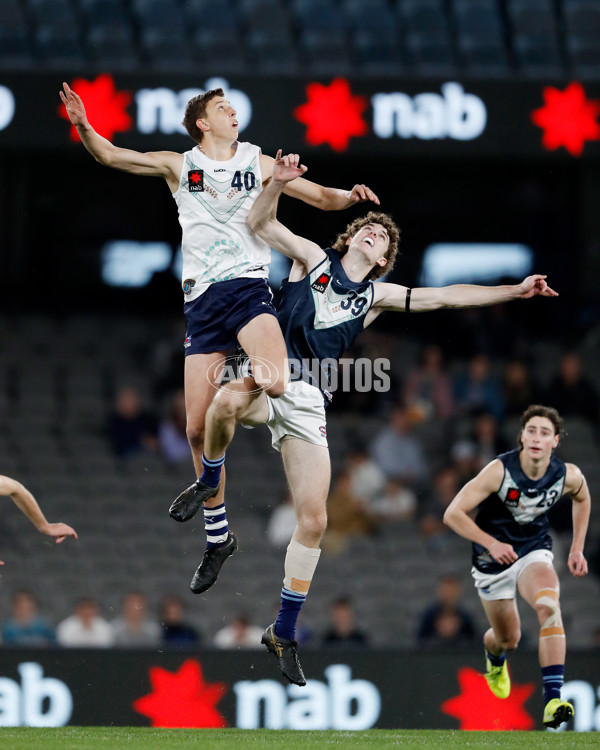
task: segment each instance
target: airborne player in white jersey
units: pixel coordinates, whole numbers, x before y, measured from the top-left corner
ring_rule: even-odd
[[[60,96],[71,122],[76,128],[85,147],[101,164],[137,175],[163,177],[177,203],[182,231],[184,311],[187,329],[185,343],[185,391],[188,438],[198,479],[209,476],[215,467],[213,462],[202,463],[206,412],[219,386],[227,350],[239,343],[253,362],[270,362],[270,369],[257,370],[257,385],[275,399],[283,394],[287,383],[286,350],[267,281],[271,247],[248,228],[246,221],[250,208],[273,173],[274,158],[263,155],[258,146],[238,142],[238,116],[221,89],[212,89],[191,99],[187,105],[183,124],[197,146],[183,154],[165,151],[144,153],[117,147],[97,133],[88,121],[82,99],[64,82]],[[217,496],[205,502],[207,541],[202,577],[206,588],[213,584],[223,561],[237,549],[237,540],[228,528],[224,502],[224,482]],[[341,210],[363,201],[379,202],[377,197],[366,185],[356,185],[349,191],[325,187],[300,178],[286,188],[286,193],[322,210]],[[178,497],[171,506],[170,513],[175,520],[182,521]],[[182,494],[194,494],[195,483]]]
[[[573,536],[568,562],[569,571],[576,577],[587,575],[588,567],[583,552],[591,505],[589,489],[580,469],[575,464],[565,463],[553,454],[562,433],[562,419],[554,408],[533,404],[522,414],[519,448],[500,455],[462,488],[445,512],[444,522],[473,544],[472,576],[490,625],[483,638],[486,651],[486,679],[491,691],[499,698],[507,698],[510,693],[510,681],[505,653],[516,648],[521,637],[520,620],[516,604],[516,590],[535,611],[540,622],[539,653],[545,701],[543,724],[554,729],[574,715],[573,705],[561,699],[566,651],[566,642],[559,601],[559,580],[553,566],[552,540],[548,532],[548,511],[566,493],[573,499]],[[477,508],[475,521],[469,514]]]

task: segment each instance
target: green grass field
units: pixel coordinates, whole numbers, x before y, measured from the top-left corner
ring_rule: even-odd
[[[203,747],[219,750],[254,747],[277,750],[316,750],[343,747],[376,749],[394,747],[421,748],[428,750],[450,750],[454,748],[487,749],[496,747],[505,750],[534,750],[538,748],[575,749],[600,748],[600,735],[596,733],[514,732],[470,732],[431,730],[372,730],[360,732],[265,730],[162,729],[111,727],[68,727],[55,729],[15,728],[0,728],[0,748],[10,750],[88,750],[98,748],[108,750],[152,750],[157,747],[163,750],[180,750]]]

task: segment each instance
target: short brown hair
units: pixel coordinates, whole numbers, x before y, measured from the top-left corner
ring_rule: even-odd
[[[529,420],[535,417],[543,417],[548,419],[553,425],[556,434],[560,439],[564,434],[564,421],[555,408],[537,404],[528,407],[521,416],[518,440],[518,445],[522,448],[521,434]]]
[[[205,117],[208,103],[215,97],[224,97],[224,92],[222,88],[217,88],[206,91],[190,99],[187,104],[182,124],[186,129],[191,138],[199,144],[203,138],[203,131],[198,128],[196,124],[197,120]]]
[[[400,231],[397,225],[389,215],[381,212],[370,211],[366,216],[357,218],[347,226],[345,231],[338,235],[332,247],[342,256],[347,252],[348,248],[346,243],[348,239],[352,238],[365,226],[369,224],[379,224],[385,228],[388,234],[389,240],[388,249],[385,256],[387,261],[386,266],[375,265],[366,278],[369,280],[374,280],[388,273],[393,267],[398,254],[398,246],[400,238]]]

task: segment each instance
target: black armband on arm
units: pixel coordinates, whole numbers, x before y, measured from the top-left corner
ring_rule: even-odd
[[[410,312],[410,306],[411,292],[412,292],[411,288],[407,288],[405,302],[405,311],[406,313]]]
[[[585,481],[585,477],[582,473],[582,480],[580,485],[577,491],[573,493],[571,493],[571,497],[575,497],[580,491],[582,488]]]

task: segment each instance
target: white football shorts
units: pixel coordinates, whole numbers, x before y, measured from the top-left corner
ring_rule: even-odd
[[[554,557],[552,551],[545,549],[534,550],[518,560],[505,570],[497,574],[485,574],[472,567],[471,571],[478,594],[481,599],[489,600],[512,599],[516,598],[518,580],[521,574],[528,565],[538,562],[544,562],[552,566]]]
[[[316,445],[327,447],[326,419],[323,394],[318,388],[309,384],[302,380],[297,380],[289,383],[284,395],[275,399],[268,397],[269,417],[266,424],[271,432],[273,448],[280,451],[282,441],[288,437],[293,437],[305,440]]]

